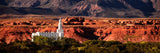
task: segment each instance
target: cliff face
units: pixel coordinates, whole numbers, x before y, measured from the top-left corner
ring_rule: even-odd
[[[76,39],[78,41],[82,43],[83,42],[89,40],[100,40],[111,41],[111,40],[123,42],[131,41],[132,42],[139,42],[143,41],[154,42],[158,42],[160,41],[159,37],[160,39],[160,26],[134,26],[130,27],[119,27],[111,28],[113,27],[105,28],[97,28],[81,27],[77,27],[63,28],[64,30],[64,37]],[[6,41],[4,42],[9,43],[15,41],[16,39],[19,40],[23,41],[27,40],[31,40],[31,33],[38,31],[43,32],[54,32],[52,31],[56,32],[57,27],[1,27],[0,32],[1,36],[0,36],[1,41]]]
[[[43,14],[58,15],[63,15],[80,16],[91,16],[108,17],[159,17],[160,5],[160,1],[158,0],[4,0],[0,1],[2,5],[8,6],[10,7],[14,7],[13,9],[23,14]],[[6,14],[4,13],[6,12],[2,13],[0,14]],[[46,13],[46,12],[50,12],[51,13]],[[58,12],[60,13],[55,13]],[[38,11],[37,9],[38,7]],[[32,12],[31,10],[32,8]]]
[[[82,43],[83,42],[87,40],[103,40],[108,41],[113,40],[123,42],[131,41],[132,42],[138,42],[145,41],[152,42],[156,42],[160,41],[160,20],[159,18],[155,19],[151,18],[138,19],[107,19],[103,18],[99,19],[86,19],[82,17],[68,17],[62,20],[63,24],[64,33],[64,37],[76,39],[78,41]],[[0,38],[1,42],[5,42],[9,43],[14,41],[17,40],[15,39],[24,41],[27,40],[31,40],[31,33],[39,31],[40,32],[56,32],[58,22],[56,19],[58,18],[48,18],[47,16],[47,19],[39,19],[39,17],[46,17],[44,16],[32,16],[38,18],[30,18],[8,19],[0,20]],[[28,17],[26,16],[17,16],[20,17]],[[7,16],[10,17],[17,17],[15,16]]]
[[[160,39],[158,38],[160,37],[159,34],[159,28],[160,26],[151,27],[149,26],[134,26],[130,27],[118,28],[110,29],[113,31],[108,31],[110,30],[106,29],[102,32],[105,32],[102,34],[108,34],[103,36],[105,36],[103,40],[107,40],[105,41],[111,40],[115,40],[123,42],[129,41],[134,42],[148,41],[149,42],[159,42]],[[111,33],[108,33],[109,32]]]
[[[160,1],[160,0],[151,0],[153,4],[153,7],[158,11],[160,11],[160,3],[159,5]]]

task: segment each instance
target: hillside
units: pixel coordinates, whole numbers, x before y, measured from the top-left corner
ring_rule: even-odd
[[[128,41],[135,42],[140,42],[144,41],[149,42],[159,42],[160,40],[160,18],[122,18],[102,18],[84,17],[62,17],[62,20],[64,32],[64,37],[71,38],[72,38],[80,42],[81,43],[88,40],[98,40],[111,41],[111,40],[123,42],[124,43]],[[3,41],[7,43],[13,42],[16,40],[24,41],[29,39],[30,41],[31,39],[31,33],[38,32],[36,31],[43,32],[56,32],[58,21],[59,17],[50,16],[34,15],[8,15],[6,16],[4,15],[0,17],[1,18],[6,18],[4,19],[0,19],[0,42]]]
[[[160,17],[160,0],[1,0],[0,3],[1,6],[0,7],[1,11],[0,14],[31,14],[48,15],[52,15],[69,16],[85,16],[102,17],[127,17],[131,18],[136,17]],[[5,10],[8,9],[10,10]],[[2,7],[3,6],[5,7]]]

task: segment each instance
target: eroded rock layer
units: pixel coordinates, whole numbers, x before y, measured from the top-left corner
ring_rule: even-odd
[[[83,42],[87,40],[103,40],[108,41],[113,40],[123,42],[131,41],[132,42],[139,42],[143,41],[154,42],[159,42],[160,40],[160,19],[158,18],[145,18],[137,19],[115,19],[111,18],[105,19],[107,18],[95,19],[86,19],[83,17],[66,17],[68,18],[63,18],[62,23],[63,21],[64,37],[71,38],[73,38],[82,43]],[[0,38],[1,42],[4,42],[9,43],[14,41],[17,40],[15,39],[24,41],[26,40],[30,40],[31,38],[31,33],[39,31],[40,32],[56,32],[58,21],[56,17],[56,19],[50,18],[46,19],[30,18],[19,18],[19,20],[15,21],[13,21],[17,19],[1,19],[0,22]]]
[[[0,7],[1,11],[0,14],[32,14],[49,15],[59,15],[80,16],[85,16],[102,17],[120,17],[118,18],[125,17],[129,18],[136,17],[160,17],[160,0],[1,0],[0,3]]]

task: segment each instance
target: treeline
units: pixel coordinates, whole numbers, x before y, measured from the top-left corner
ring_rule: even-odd
[[[36,53],[48,53],[46,52],[53,53],[159,53],[160,51],[160,42],[152,42],[154,43],[148,42],[132,43],[133,42],[123,43],[122,43],[118,41],[109,41],[93,40],[89,40],[85,42],[81,43],[80,43],[73,39],[69,38],[62,38],[62,40],[55,40],[50,38],[39,36],[41,37],[36,37],[34,40],[34,42],[28,41],[30,40],[26,41],[16,41],[9,44],[3,43],[0,44],[0,52],[9,53],[24,53],[22,52],[29,53],[33,52]]]

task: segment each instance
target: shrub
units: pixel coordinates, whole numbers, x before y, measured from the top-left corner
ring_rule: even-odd
[[[50,46],[53,41],[53,39],[51,38],[40,36],[35,36],[34,39],[34,43],[38,44],[36,45],[41,45]]]

